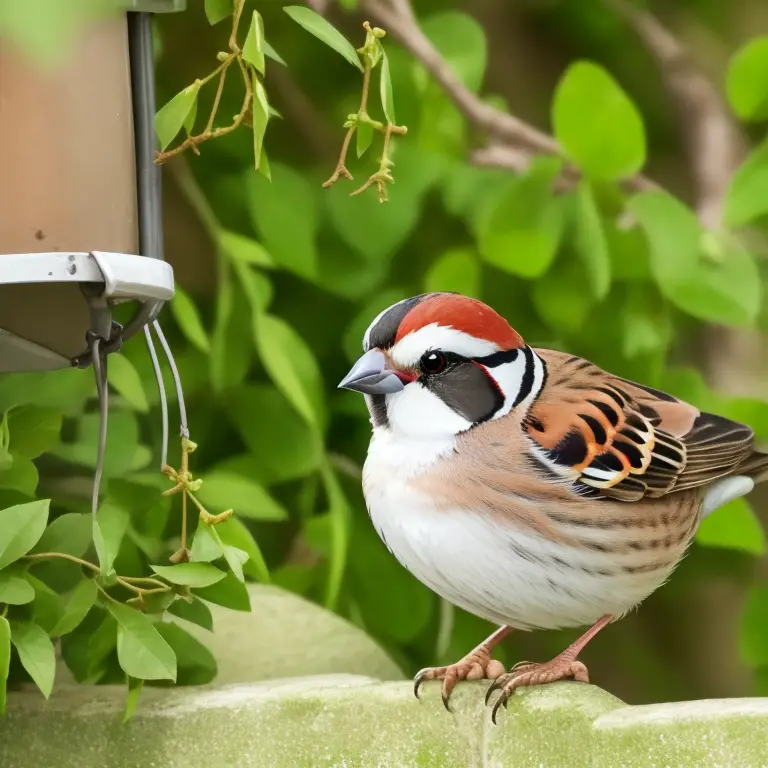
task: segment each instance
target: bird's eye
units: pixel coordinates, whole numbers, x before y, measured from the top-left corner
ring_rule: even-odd
[[[447,361],[445,356],[442,352],[436,351],[429,351],[422,356],[420,360],[420,366],[423,372],[427,374],[435,374],[439,373],[445,369]]]

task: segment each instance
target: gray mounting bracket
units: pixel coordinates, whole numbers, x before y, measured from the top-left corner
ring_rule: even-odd
[[[163,302],[171,300],[174,294],[174,279],[172,266],[163,260],[129,254],[94,251],[90,252],[52,252],[17,254],[4,254],[0,260],[0,284],[74,283],[80,285],[93,317],[106,341],[112,336],[111,306],[126,301],[135,300],[148,307],[161,307]],[[87,364],[90,358],[87,352],[72,361],[40,345],[0,329],[0,370],[49,370]],[[120,333],[121,340],[140,329],[140,325]]]

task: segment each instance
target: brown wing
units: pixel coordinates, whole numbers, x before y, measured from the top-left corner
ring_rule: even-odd
[[[754,452],[752,429],[714,414],[701,413],[698,409],[663,392],[611,375],[584,359],[553,351],[536,349],[547,368],[546,387],[525,418],[524,427],[528,434],[544,451],[543,458],[550,468],[593,490],[592,494],[630,501],[654,497],[703,485],[730,474],[754,474],[768,467],[768,456]]]

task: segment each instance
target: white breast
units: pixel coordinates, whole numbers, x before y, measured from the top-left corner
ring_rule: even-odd
[[[606,614],[623,615],[664,582],[670,571],[630,574],[605,563],[606,554],[564,546],[493,521],[488,515],[459,510],[437,510],[426,496],[412,488],[410,478],[453,449],[452,440],[423,442],[395,438],[386,430],[376,430],[365,466],[363,484],[367,504],[375,528],[394,556],[423,583],[452,603],[491,621],[521,629],[545,629],[590,625]]]

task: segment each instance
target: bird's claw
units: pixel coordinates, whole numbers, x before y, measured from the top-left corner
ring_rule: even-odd
[[[496,718],[499,708],[503,705],[506,710],[510,698],[519,687],[526,687],[544,684],[566,679],[571,679],[581,682],[589,682],[588,670],[585,665],[569,656],[561,655],[546,663],[521,662],[512,667],[509,673],[502,675],[495,680],[486,692],[485,703],[488,704],[493,693],[498,690],[500,693],[493,707],[491,714],[492,723],[496,724]]]
[[[501,662],[491,659],[489,653],[476,650],[456,663],[441,667],[433,667],[422,669],[416,676],[414,680],[414,694],[418,699],[421,686],[427,680],[442,680],[441,698],[446,709],[451,713],[450,697],[457,683],[462,680],[493,679],[504,673],[504,668]]]

